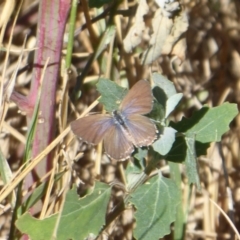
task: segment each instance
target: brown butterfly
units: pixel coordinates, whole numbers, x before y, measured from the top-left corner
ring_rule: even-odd
[[[132,87],[122,101],[118,110],[114,110],[111,114],[100,114],[90,115],[76,120],[71,123],[71,128],[74,134],[81,138],[84,141],[89,143],[96,144],[103,140],[106,154],[110,157],[116,160],[124,160],[130,157],[131,154],[134,150],[134,146],[137,147],[148,146],[152,144],[157,137],[157,130],[155,124],[147,117],[142,115],[148,113],[152,110],[153,104],[153,98],[150,84],[144,80],[140,80]]]

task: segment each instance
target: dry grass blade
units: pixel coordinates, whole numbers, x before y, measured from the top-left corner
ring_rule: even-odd
[[[223,209],[215,202],[211,199],[209,199],[212,204],[214,204],[214,206],[216,206],[224,216],[229,224],[230,224],[231,228],[232,228],[236,235],[238,240],[240,239],[240,236],[238,231],[233,223]]]

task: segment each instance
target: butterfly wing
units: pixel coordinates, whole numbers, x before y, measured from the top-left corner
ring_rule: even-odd
[[[110,157],[116,160],[124,160],[128,158],[134,150],[134,147],[130,139],[127,134],[124,130],[119,124],[116,123],[110,127],[104,137],[104,146],[106,154]]]
[[[123,100],[120,106],[120,111],[121,111],[123,115],[127,116],[131,114],[145,114],[149,113],[152,109],[153,105],[153,97],[150,84],[145,80],[140,80],[131,88]]]
[[[133,144],[137,147],[148,146],[152,144],[157,137],[157,130],[155,124],[147,117],[140,115],[149,113],[152,109],[153,105],[153,97],[150,84],[144,80],[140,80],[131,88],[126,96],[121,103],[120,108],[121,113],[124,118],[125,126],[126,124],[127,131]]]
[[[157,130],[155,124],[148,118],[144,116],[138,114],[134,114],[127,117],[129,118],[125,120],[126,127],[128,132],[131,137],[131,140],[133,144],[137,147],[148,146],[152,144],[157,137]]]
[[[110,115],[106,114],[94,114],[96,115],[91,115],[78,119],[74,121],[70,124],[72,130],[74,134],[81,138],[84,141],[89,142],[87,143],[97,144],[103,139],[109,127],[114,124],[114,120],[113,119]]]

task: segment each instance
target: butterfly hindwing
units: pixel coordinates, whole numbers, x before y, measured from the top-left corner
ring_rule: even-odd
[[[129,138],[127,137],[126,133],[118,123],[116,123],[110,127],[104,137],[104,147],[107,155],[116,160],[124,160],[128,158],[134,150],[134,148],[133,144]]]
[[[138,114],[134,114],[129,116],[125,123],[132,141],[135,146],[137,147],[148,146],[152,144],[156,138],[157,136],[157,130],[155,124],[148,118],[144,116]]]

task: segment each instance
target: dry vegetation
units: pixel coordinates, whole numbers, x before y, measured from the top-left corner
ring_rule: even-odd
[[[189,117],[195,109],[199,109],[205,104],[216,107],[226,101],[239,104],[240,100],[240,8],[239,0],[219,0],[184,0],[183,4],[189,18],[189,27],[186,33],[187,46],[186,51],[186,57],[179,66],[180,61],[169,56],[162,56],[149,67],[143,67],[139,64],[138,56],[132,54],[126,63],[126,57],[122,57],[120,69],[126,71],[131,86],[137,79],[148,78],[151,71],[157,70],[173,81],[178,91],[184,93],[184,98],[178,111],[171,118],[177,121],[184,115]],[[231,130],[223,137],[222,145],[213,143],[209,149],[208,155],[199,159],[199,170],[202,188],[202,193],[194,192],[189,209],[189,215],[186,230],[186,239],[235,239],[230,225],[219,209],[220,207],[230,217],[233,224],[240,230],[240,193],[239,130],[240,123],[238,115],[231,125]],[[28,36],[26,45],[28,49],[35,47],[35,40],[38,9],[36,4],[31,1],[25,0],[13,32],[13,39],[7,63],[5,78],[9,80],[15,69],[19,69],[13,89],[26,95],[29,90],[31,78],[32,51],[25,53],[19,67],[17,62],[26,33]],[[19,110],[15,103],[9,102],[7,113],[1,129],[0,142],[0,148],[7,159],[14,175],[19,168],[23,155],[27,126],[26,117]],[[74,173],[74,179],[79,182],[79,178],[85,185],[79,189],[84,190],[93,183],[96,177],[108,183],[115,180],[122,181],[121,169],[119,165],[104,158],[101,163],[101,168],[95,164],[93,151],[88,147],[84,156],[75,164],[69,163],[69,174]],[[93,51],[93,45],[86,28],[75,37],[74,47],[73,68],[79,72],[84,68],[88,54]],[[100,66],[99,62],[94,62],[90,71],[84,82],[82,97],[75,106],[78,112],[82,112],[87,107],[98,97],[94,84],[88,84],[98,78]],[[6,198],[2,206],[0,221],[0,235],[4,240],[8,233],[11,214],[9,199]],[[115,47],[119,47],[119,55],[122,51],[120,41],[121,37],[126,35],[128,18],[119,14],[116,18],[118,36]],[[126,216],[120,219],[119,228],[124,225],[123,231],[120,235],[113,231],[111,239],[129,239],[129,223],[126,218],[130,216],[126,214]],[[6,12],[7,24],[3,39],[3,45],[7,46],[9,42],[15,11],[10,18]],[[67,152],[69,159],[73,158],[79,148],[77,142],[69,147],[65,148],[63,152]],[[83,9],[79,6],[76,27],[79,28],[86,22],[83,13]],[[0,51],[0,60],[1,82],[5,81],[2,77],[2,72],[4,67],[6,52]],[[76,118],[76,114],[73,114],[73,108],[70,104],[67,118],[69,122]],[[183,201],[187,201],[187,183],[183,180],[183,192],[185,197]],[[57,106],[61,95],[61,85],[57,95]],[[127,9],[127,1],[122,1],[121,8]],[[96,16],[97,12],[91,9],[90,16]],[[69,85],[70,90],[74,83],[74,76]],[[155,5],[151,1],[149,9],[154,9]],[[151,11],[146,17],[146,21],[151,19]],[[57,108],[56,108],[56,117],[60,116]],[[3,10],[1,4],[0,9],[1,15]],[[122,192],[118,190],[116,197]],[[131,2],[131,6],[134,6],[135,2]],[[85,144],[81,148],[86,150]],[[60,134],[58,129],[56,137]],[[0,185],[3,187],[3,180]],[[218,207],[213,202],[217,203]]]

